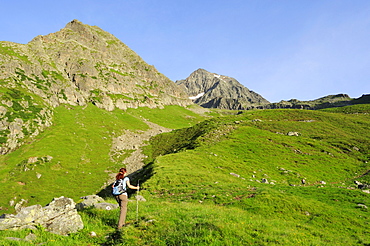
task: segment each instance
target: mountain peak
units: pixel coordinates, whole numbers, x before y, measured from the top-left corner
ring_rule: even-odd
[[[269,103],[268,101],[258,94],[245,87],[234,78],[209,72],[204,69],[200,68],[191,73],[189,77],[184,80],[176,81],[177,84],[185,87],[190,99],[194,100],[195,103],[207,108],[217,108],[238,110],[251,108]]]
[[[84,30],[86,30],[88,25],[84,24],[78,20],[76,19],[75,19],[70,22],[66,24],[65,28],[67,28],[77,32]]]
[[[72,39],[84,40],[91,43],[91,42],[104,41],[107,39],[112,39],[113,35],[110,34],[95,26],[90,26],[81,22],[76,19],[74,19],[66,25],[64,29],[60,31],[66,33],[62,36],[69,38],[73,37]],[[72,34],[70,30],[74,31],[73,32]]]
[[[79,25],[85,25],[83,23],[76,19],[72,20],[71,22],[67,23],[66,27],[70,26]]]

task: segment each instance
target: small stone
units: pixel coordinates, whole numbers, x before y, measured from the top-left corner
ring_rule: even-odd
[[[231,173],[229,174],[239,178],[240,176],[240,175],[233,173]]]
[[[141,201],[146,202],[146,199],[141,195],[136,195],[136,199],[137,201]]]
[[[27,241],[33,241],[37,239],[37,236],[35,234],[31,233],[29,234],[25,237],[26,242]]]
[[[290,136],[298,136],[301,134],[298,132],[288,132],[287,135]]]
[[[356,205],[360,208],[368,209],[368,207],[364,204],[358,204]]]

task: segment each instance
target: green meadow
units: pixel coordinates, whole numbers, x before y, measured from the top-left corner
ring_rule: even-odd
[[[216,110],[211,115],[199,115],[188,109],[174,106],[161,109],[143,108],[109,112],[98,109],[94,106],[78,107],[65,106],[57,108],[53,126],[41,133],[38,138],[10,154],[1,157],[0,186],[2,208],[11,213],[8,201],[15,197],[29,200],[29,204],[47,204],[51,199],[62,195],[73,198],[77,203],[81,196],[98,193],[105,185],[109,172],[115,172],[120,166],[120,162],[109,158],[111,139],[126,130],[145,131],[149,126],[144,122],[149,121],[175,130],[152,137],[143,150],[147,157],[144,169],[132,178],[132,184],[141,183],[141,193],[147,201],[137,203],[133,193],[130,198],[128,218],[129,225],[121,231],[115,231],[119,210],[103,211],[90,208],[80,211],[85,227],[77,233],[65,237],[48,233],[44,229],[16,231],[0,231],[0,244],[5,245],[242,245],[370,245],[369,217],[370,195],[357,188],[353,181],[369,184],[370,156],[370,105],[363,105],[316,111],[300,110],[259,110],[225,115]],[[32,242],[7,240],[6,236],[23,238],[32,232],[38,237]],[[29,165],[26,160],[33,156],[54,158]],[[109,202],[116,202],[109,195],[104,198]],[[92,231],[96,233],[95,237],[89,236]]]

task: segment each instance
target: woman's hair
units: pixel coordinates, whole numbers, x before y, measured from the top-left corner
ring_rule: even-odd
[[[123,179],[124,178],[124,174],[127,172],[126,169],[127,168],[122,168],[118,171],[120,172],[116,175],[116,180]]]

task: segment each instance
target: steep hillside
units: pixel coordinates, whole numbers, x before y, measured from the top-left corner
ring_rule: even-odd
[[[194,100],[195,103],[206,108],[214,108],[236,110],[242,110],[252,108],[269,103],[268,101],[258,94],[246,88],[233,78],[209,72],[203,69],[198,69],[192,73],[189,77],[184,80],[176,81],[176,82],[181,88],[185,88],[188,94],[190,99]]]
[[[99,107],[111,111],[117,108],[122,109],[142,107],[146,106],[152,108],[167,105],[179,105],[184,106],[192,104],[185,93],[178,88],[176,84],[160,73],[152,66],[147,64],[133,51],[112,35],[95,26],[89,26],[74,19],[59,31],[43,36],[37,36],[27,44],[19,44],[8,42],[0,42],[0,112],[1,116],[0,137],[2,146],[0,152],[4,154],[14,149],[28,139],[50,125],[52,114],[52,108],[62,104],[78,105],[83,106],[90,102]]]
[[[269,245],[368,245],[370,236],[365,228],[369,225],[369,216],[367,208],[370,204],[369,189],[370,130],[369,105],[364,110],[357,109],[355,114],[328,113],[319,111],[285,110],[248,111],[239,115],[212,119],[187,129],[182,129],[154,137],[148,150],[148,161],[147,172],[143,178],[147,196],[155,197],[156,201],[166,207],[166,212],[159,212],[152,208],[147,213],[160,221],[155,229],[151,229],[142,235],[148,243],[153,235],[174,245],[179,244]],[[363,191],[353,182],[365,184]],[[180,233],[189,235],[185,238],[181,237]],[[158,233],[157,228],[163,229],[163,233]]]
[[[124,165],[130,173],[140,169],[143,165],[144,156],[141,152],[142,147],[150,137],[159,133],[190,126],[201,121],[206,117],[195,113],[188,108],[177,106],[166,106],[162,109],[157,108],[151,109],[146,107],[135,109],[107,111],[90,104],[85,106],[77,106],[63,105],[55,108],[52,125],[35,137],[34,141],[23,145],[13,152],[0,156],[0,205],[0,209],[7,213],[13,211],[16,204],[24,202],[24,206],[49,203],[53,197],[68,196],[76,200],[87,194],[96,194],[111,182],[115,172]]]
[[[169,154],[178,153],[165,158],[179,158],[183,156],[192,156],[193,151],[196,156],[195,160],[221,167],[226,166],[224,171],[218,171],[214,173],[231,171],[234,167],[242,171],[241,176],[249,180],[253,175],[254,171],[263,172],[269,179],[273,179],[275,184],[294,185],[300,185],[302,179],[311,184],[317,184],[322,181],[336,185],[350,185],[356,177],[367,172],[370,168],[370,130],[369,105],[364,105],[363,109],[356,106],[347,107],[347,111],[352,107],[357,109],[352,114],[332,113],[321,111],[289,110],[278,110],[248,111],[242,114],[212,119],[208,120],[190,128],[182,129],[159,135],[152,138],[152,147],[147,155],[149,156],[148,163],[155,162],[157,157]],[[197,177],[202,178],[202,174],[197,173],[192,174],[193,178]],[[178,165],[174,165],[175,170],[180,167]],[[259,178],[260,180],[265,177],[261,176],[252,179]],[[187,166],[191,164],[185,161]],[[174,180],[181,180],[174,178],[170,178]],[[189,172],[194,171],[189,168]]]

